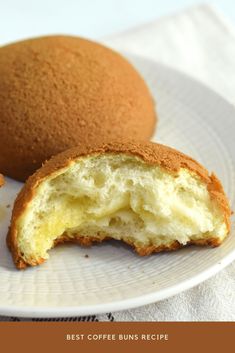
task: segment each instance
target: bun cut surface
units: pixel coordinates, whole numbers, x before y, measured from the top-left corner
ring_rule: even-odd
[[[130,244],[139,255],[148,255],[152,253],[167,250],[173,250],[189,244],[194,244],[216,246],[221,244],[230,231],[230,207],[220,182],[214,174],[209,175],[206,169],[189,157],[169,147],[149,142],[122,141],[85,146],[81,144],[54,157],[50,160],[32,176],[28,180],[18,196],[13,209],[11,224],[8,235],[8,242],[15,264],[19,269],[40,264],[49,258],[49,250],[58,243],[70,241],[86,245],[112,238]]]
[[[153,100],[143,79],[131,64],[123,57],[114,51],[94,42],[77,37],[63,36],[48,36],[17,42],[0,48],[0,170],[5,174],[15,179],[23,181],[37,169],[41,166],[44,161],[54,155],[78,144],[107,139],[131,138],[135,139],[148,140],[153,134],[156,121],[156,117]]]

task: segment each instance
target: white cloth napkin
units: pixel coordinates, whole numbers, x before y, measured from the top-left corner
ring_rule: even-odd
[[[118,50],[130,52],[153,59],[185,72],[190,75],[202,81],[218,92],[235,105],[235,30],[215,9],[207,5],[202,5],[197,7],[190,8],[178,14],[163,18],[154,22],[110,38],[103,40],[104,43]],[[77,321],[193,321],[235,321],[235,261],[234,263],[209,280],[190,290],[163,301],[136,309],[114,313],[83,318],[63,319],[56,319],[60,321],[72,320]],[[8,320],[18,321],[23,320],[18,318],[8,318]],[[7,319],[0,316],[0,321]]]
[[[235,103],[235,29],[221,13],[215,8],[209,5],[199,5],[201,6],[192,7],[174,15],[157,20],[154,22],[104,40],[105,44],[116,49],[137,54],[165,64],[176,69],[183,71],[208,85],[222,95],[231,102]]]

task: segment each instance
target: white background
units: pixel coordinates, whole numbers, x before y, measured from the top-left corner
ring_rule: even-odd
[[[0,43],[2,44],[19,39],[42,34],[49,34],[53,33],[66,34],[75,34],[96,39],[140,25],[153,20],[162,16],[172,14],[186,7],[202,3],[202,1],[194,0],[36,0],[0,0]],[[235,24],[235,0],[212,0],[207,3],[213,4],[219,8]]]

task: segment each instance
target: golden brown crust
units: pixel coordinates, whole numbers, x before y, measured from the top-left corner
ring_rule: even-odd
[[[74,148],[68,150],[52,158],[47,162],[32,176],[28,180],[16,199],[12,215],[11,226],[8,235],[8,244],[17,267],[20,260],[22,262],[22,257],[18,250],[17,239],[17,232],[16,221],[23,213],[29,203],[35,195],[38,185],[45,179],[63,168],[67,167],[72,162],[86,156],[97,155],[101,155],[105,153],[119,154],[120,153],[139,157],[148,164],[160,166],[170,172],[177,173],[182,168],[186,168],[192,172],[197,174],[206,185],[210,194],[212,199],[216,201],[222,212],[226,223],[228,232],[230,231],[230,218],[231,212],[229,204],[221,184],[214,174],[210,176],[205,168],[193,159],[178,151],[170,147],[150,142],[139,142],[128,140],[124,140],[118,142],[114,141],[100,144],[86,145],[81,144]],[[210,245],[216,245],[215,242]],[[155,248],[154,252],[158,251]]]
[[[76,37],[62,36],[49,36],[18,42],[0,48],[0,129],[1,133],[0,146],[0,170],[10,177],[23,181],[52,156],[76,145],[80,142],[85,143],[111,138],[130,137],[136,139],[148,139],[152,136],[156,120],[153,100],[144,81],[131,64],[119,54],[97,43]]]
[[[4,178],[2,174],[0,174],[0,187],[4,185]]]
[[[184,245],[180,244],[178,241],[174,241],[168,245],[154,246],[156,245],[141,246],[135,245],[134,242],[126,240],[122,242],[127,244],[131,246],[138,255],[143,256],[148,256],[155,253],[172,251],[180,249],[186,246],[194,245],[216,247],[222,243],[216,238],[210,237],[212,238],[191,241]],[[74,239],[65,234],[59,238],[55,240],[54,245],[55,246],[66,243],[77,243],[82,246],[86,247],[90,247],[95,243],[101,243],[104,241],[112,239],[107,236],[97,237],[74,235]],[[24,269],[29,266],[36,266],[41,264],[46,260],[42,259],[36,262],[33,260],[27,263],[21,258],[14,262],[18,269]]]
[[[129,245],[141,256],[147,256],[151,254],[160,252],[165,251],[171,251],[179,249],[185,246],[194,245],[206,246],[216,247],[220,245],[221,243],[218,238],[211,237],[211,238],[195,240],[189,242],[185,245],[180,244],[178,241],[173,241],[168,246],[164,245],[158,246],[154,245],[140,246],[136,245],[133,241],[129,240],[121,241]],[[92,246],[95,243],[101,243],[104,241],[112,239],[109,236],[99,235],[95,237],[80,235],[74,235],[74,239],[65,234],[59,238],[54,242],[54,246],[59,244],[70,243],[78,243],[83,246],[88,247]]]

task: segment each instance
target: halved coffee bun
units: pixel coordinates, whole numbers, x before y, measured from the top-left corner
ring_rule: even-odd
[[[191,158],[169,147],[149,142],[135,142],[125,141],[89,146],[79,146],[66,151],[52,158],[28,180],[18,196],[14,206],[11,225],[8,236],[8,243],[17,268],[41,264],[49,257],[48,251],[57,243],[67,241],[75,241],[88,246],[94,241],[100,242],[109,238],[121,240],[133,246],[139,255],[146,255],[164,250],[173,250],[188,244],[193,244],[217,246],[225,239],[230,229],[230,208],[221,184],[214,174],[210,175],[204,168]]]

